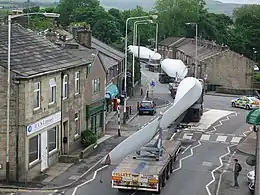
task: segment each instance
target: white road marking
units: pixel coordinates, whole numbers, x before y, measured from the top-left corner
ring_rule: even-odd
[[[213,180],[209,182],[205,187],[208,194],[208,195],[212,195],[209,189],[209,186],[216,181],[215,174],[214,176],[215,171],[216,171],[222,167],[223,165],[223,163],[222,158],[230,154],[230,148],[237,145],[238,144],[235,144],[227,147],[228,152],[225,154],[219,157],[220,165],[221,166],[219,166],[213,170],[211,171],[211,175],[213,179],[211,179]]]
[[[226,171],[225,169],[220,175],[220,176],[217,187],[216,192],[216,194],[214,195],[218,195],[219,193],[220,188],[223,175]],[[236,151],[234,151],[232,155],[230,157],[228,161],[228,167],[230,165],[231,161],[231,160],[236,153]]]
[[[200,140],[204,140],[208,141],[210,139],[210,135],[207,135],[203,134],[200,139]]]
[[[179,167],[173,170],[173,172],[175,172],[181,169],[182,167],[182,161],[188,158],[189,158],[194,155],[193,150],[198,147],[201,146],[201,142],[199,140],[197,145],[192,147],[190,150],[191,154],[180,159],[179,162]]]
[[[171,135],[170,141],[172,141],[173,140],[175,135],[177,134],[175,133],[173,133],[172,137]]]
[[[242,137],[233,137],[231,141],[231,143],[239,143]]]
[[[107,167],[109,165],[106,165],[96,170],[93,175],[92,179],[89,180],[75,187],[73,191],[72,195],[76,195],[76,192],[79,187],[83,187],[82,186],[87,184],[93,181],[94,180],[95,180],[97,173],[101,170]]]
[[[189,133],[184,133],[183,138],[184,139],[188,139],[188,140],[192,139],[192,135],[194,135]]]
[[[249,130],[245,132],[243,132],[243,136],[246,137],[248,133],[252,132],[253,131],[253,127],[251,125],[249,129]]]
[[[227,117],[223,119],[218,122],[220,123],[212,127],[214,129],[208,132],[210,132],[211,133],[217,131],[217,127],[219,127],[223,125],[222,121],[223,122],[230,120],[230,117],[233,116],[237,116],[237,113],[235,112],[236,113],[232,112],[228,115],[230,116],[225,116]]]
[[[184,154],[191,146],[190,144],[189,146],[185,148],[185,150],[180,154]]]
[[[216,140],[218,142],[225,142],[227,138],[227,136],[218,136]]]

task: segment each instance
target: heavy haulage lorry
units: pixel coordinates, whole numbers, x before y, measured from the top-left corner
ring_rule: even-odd
[[[111,174],[112,188],[116,188],[119,190],[127,190],[146,191],[160,194],[161,190],[166,183],[172,172],[178,155],[180,150],[181,144],[179,141],[173,140],[169,140],[163,136],[163,132],[165,132],[171,124],[175,122],[192,106],[198,101],[202,93],[202,84],[198,79],[191,77],[186,77],[179,84],[174,102],[164,112],[143,126],[137,131],[117,146],[104,158],[102,163],[106,164],[117,165]]]
[[[171,81],[168,86],[170,92],[173,99],[175,99],[176,94],[180,83],[186,76],[188,73],[188,69],[186,65],[181,61],[183,60],[175,59],[164,59],[161,63],[161,68],[165,75],[166,74],[170,79],[171,77]],[[186,123],[191,122],[199,122],[203,113],[203,106],[204,98],[203,100],[204,94],[204,81],[201,79],[199,79],[202,85],[203,91],[201,94],[200,98],[187,110],[183,116],[182,122]]]

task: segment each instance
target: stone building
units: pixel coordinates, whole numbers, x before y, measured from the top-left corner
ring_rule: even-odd
[[[92,36],[91,36],[89,40],[91,41],[91,48],[96,50],[98,53],[98,55],[106,73],[106,90],[105,94],[106,112],[108,114],[113,111],[114,101],[115,98],[121,95],[123,90],[124,84],[124,53],[106,44]],[[71,42],[75,41],[75,40],[81,44],[84,41],[80,41],[80,37],[78,32],[82,30],[79,30],[84,28],[82,27],[72,27],[71,32],[72,33],[62,30],[57,30],[58,34],[66,36],[67,41]]]
[[[197,50],[198,56],[197,58],[198,62],[198,70],[197,68],[198,77],[202,78],[206,78],[207,82],[213,84],[219,85],[225,88],[248,88],[252,87],[252,82],[254,63],[249,59],[237,53],[230,50],[227,46],[223,46],[219,45],[212,41],[202,40],[198,39],[198,44]],[[172,37],[162,41],[158,45],[158,51],[162,56],[164,58],[180,59],[188,66],[189,70],[189,76],[194,75],[195,69],[195,55],[196,47],[194,39],[186,38]]]
[[[58,157],[63,153],[68,153],[78,146],[81,131],[86,129],[86,108],[90,98],[88,94],[92,94],[92,85],[88,86],[90,81],[99,77],[89,76],[88,72],[91,64],[93,73],[99,71],[98,67],[95,67],[99,62],[96,51],[90,50],[84,59],[71,54],[42,37],[29,32],[20,25],[12,25],[11,52],[11,94],[10,117],[10,147],[9,151],[10,157],[10,172],[9,176],[11,180],[31,180],[41,172],[47,169],[58,161]],[[0,173],[0,179],[6,179],[6,142],[7,136],[6,132],[7,126],[6,106],[7,86],[7,26],[0,26],[0,97],[1,124],[0,131],[0,162],[1,166]],[[95,94],[94,98],[104,97],[104,91],[100,91],[100,94]],[[101,89],[104,84],[104,78],[100,82],[100,86],[96,85]],[[64,137],[67,137],[68,142],[64,142]]]
[[[105,120],[105,100],[106,76],[106,72],[102,63],[101,62],[100,52],[92,47],[92,37],[90,29],[81,29],[77,31],[77,40],[73,39],[72,35],[65,31],[60,31],[54,42],[62,48],[67,52],[73,55],[81,58],[87,60],[91,60],[91,64],[88,65],[85,70],[86,74],[84,76],[85,80],[84,83],[86,91],[84,95],[85,102],[86,106],[85,110],[83,114],[86,120],[85,129],[83,130],[90,130],[94,132],[99,137],[104,134]],[[69,113],[69,106],[64,103],[63,108],[65,110]],[[71,148],[65,150],[64,154],[69,154],[67,153],[75,149]],[[67,128],[65,128],[66,124],[64,124],[65,134]]]

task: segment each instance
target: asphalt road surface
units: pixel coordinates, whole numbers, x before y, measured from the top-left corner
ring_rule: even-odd
[[[180,133],[176,135],[175,139],[179,139],[183,142],[183,146],[186,148],[183,152],[182,156],[180,156],[180,162],[176,166],[177,170],[173,173],[163,189],[161,195],[170,195],[174,194],[181,195],[208,195],[215,194],[215,189],[220,171],[215,169],[222,164],[219,159],[222,155],[227,154],[226,159],[232,154],[228,153],[227,147],[235,144],[231,142],[223,142],[224,137],[221,137],[220,141],[207,139],[202,140],[200,139],[182,139],[183,132]],[[217,126],[210,136],[214,136],[222,134],[234,134],[234,136],[243,135],[243,132],[249,131],[249,127],[245,123],[245,116],[247,111],[241,109],[231,108],[230,103],[233,97],[209,96],[206,95],[204,101],[204,107],[208,109],[229,110],[235,112],[227,118],[223,116],[221,125],[219,125],[219,121],[214,121],[208,131],[211,131],[213,127]],[[129,192],[123,193],[111,188],[111,173],[115,166],[111,166],[102,170],[95,175],[93,179],[93,174],[88,176],[85,180],[85,184],[74,188],[74,186],[61,192],[55,194],[76,195],[118,195],[122,194],[129,195],[140,195],[145,193],[139,192]],[[156,86],[153,90],[153,94],[166,100],[172,101],[172,99],[166,85],[163,85],[158,82],[158,74],[143,70],[143,74],[147,78],[147,84],[152,79],[156,82]],[[142,125],[152,119],[152,116],[139,116],[133,120],[133,123]],[[46,195],[51,193],[38,193],[34,192],[30,194],[37,195],[43,194]],[[215,182],[211,176],[214,170],[215,170],[214,174],[216,178]],[[208,189],[212,192],[209,194],[206,189],[207,184],[209,185]],[[211,185],[208,184],[212,181]],[[203,133],[207,133],[207,129],[206,131]],[[193,149],[196,145],[197,147]]]

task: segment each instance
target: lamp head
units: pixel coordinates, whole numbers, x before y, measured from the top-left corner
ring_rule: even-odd
[[[158,18],[158,15],[151,15],[151,18],[155,20]]]

